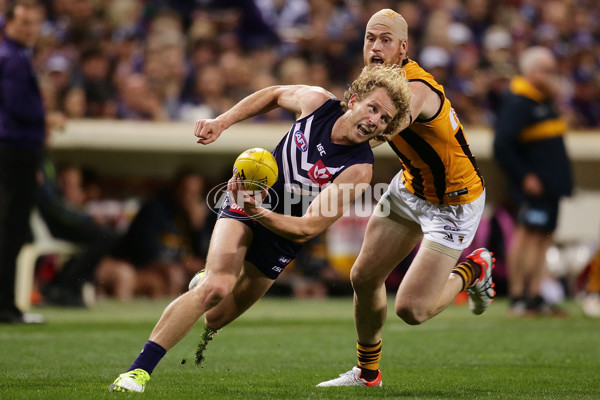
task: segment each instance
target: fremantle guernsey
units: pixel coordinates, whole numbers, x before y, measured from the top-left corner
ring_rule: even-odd
[[[273,195],[269,196],[272,210],[279,213],[296,216],[300,216],[304,214],[307,205],[306,196],[313,198],[326,187],[345,169],[356,164],[373,164],[374,158],[372,151],[368,142],[357,145],[340,145],[331,142],[331,134],[334,124],[344,113],[338,100],[330,99],[310,115],[296,121],[274,150],[273,154],[277,162],[279,170],[278,179],[271,189],[278,196],[275,202]]]
[[[278,179],[269,192],[269,196],[263,200],[263,207],[285,215],[299,216],[303,215],[310,202],[345,169],[356,164],[373,164],[374,158],[368,142],[357,145],[339,145],[331,142],[331,134],[334,124],[344,113],[338,100],[330,99],[310,115],[295,122],[290,130],[272,152],[277,162],[279,170]],[[242,208],[233,203],[227,197],[219,212],[219,218],[229,218],[236,219],[248,226],[253,231],[252,241],[244,259],[250,262],[271,279],[275,279],[297,255],[303,245],[289,240],[270,231],[256,221],[247,217]]]

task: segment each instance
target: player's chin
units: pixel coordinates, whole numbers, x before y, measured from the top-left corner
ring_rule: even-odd
[[[353,141],[357,144],[363,143],[368,141],[374,137],[376,136],[374,134],[370,134],[366,135],[361,132],[359,131],[361,130],[357,130],[356,134],[354,135],[354,139]]]

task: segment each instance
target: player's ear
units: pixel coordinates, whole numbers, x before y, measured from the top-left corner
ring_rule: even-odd
[[[355,93],[351,95],[350,100],[349,98],[347,105],[348,103],[348,108],[351,109],[355,106],[357,102],[359,102],[358,94]]]
[[[408,52],[408,41],[406,40],[402,40],[400,44],[400,53],[405,54],[409,53]],[[400,63],[402,63],[401,60]]]

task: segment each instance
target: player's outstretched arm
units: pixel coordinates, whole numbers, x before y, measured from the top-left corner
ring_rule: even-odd
[[[208,144],[216,141],[223,131],[236,123],[268,112],[279,107],[295,113],[299,118],[311,113],[326,101],[335,96],[321,88],[303,85],[287,85],[283,86],[272,86],[258,91],[244,98],[229,110],[214,119],[203,119],[196,122],[194,135],[198,138],[197,143]]]
[[[372,173],[372,164],[356,164],[346,169],[325,189],[313,200],[303,216],[297,217],[271,212],[261,207],[252,196],[243,193],[244,188],[243,183],[239,178],[233,177],[229,182],[228,190],[232,193],[232,199],[244,199],[243,204],[239,204],[249,216],[273,232],[292,241],[303,243],[317,236],[339,219],[348,208],[366,189],[371,181]]]

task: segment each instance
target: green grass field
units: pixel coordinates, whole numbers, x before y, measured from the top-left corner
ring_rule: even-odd
[[[143,394],[108,393],[107,388],[117,375],[126,370],[139,352],[166,303],[139,301],[128,304],[103,301],[89,310],[38,308],[50,322],[42,326],[0,326],[0,399],[100,399],[111,398],[182,399],[403,399],[600,399],[600,320],[585,319],[575,303],[567,305],[572,316],[565,318],[510,319],[505,316],[506,303],[498,300],[484,315],[477,317],[470,314],[466,306],[453,306],[426,324],[416,327],[406,325],[391,312],[384,333],[382,369],[384,386],[380,388],[315,388],[315,384],[349,370],[355,363],[355,340],[350,299],[303,301],[267,298],[261,301],[242,318],[223,330],[209,345],[205,365],[201,369],[194,365],[193,354],[202,329],[201,323],[162,360]]]

